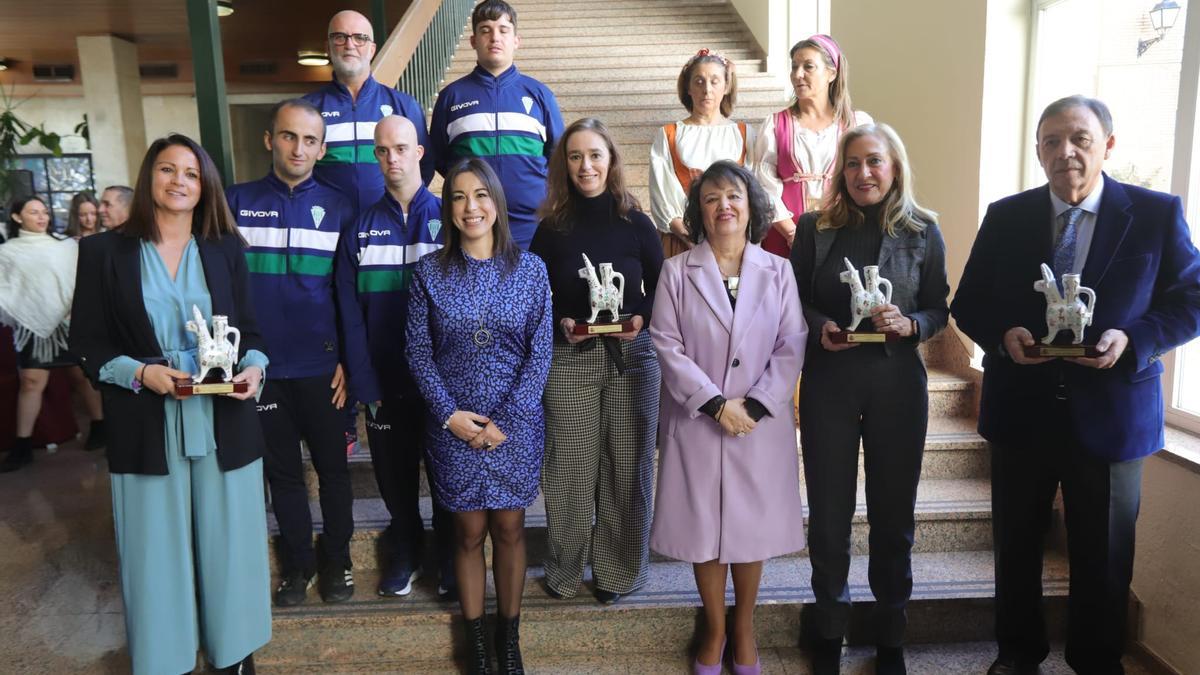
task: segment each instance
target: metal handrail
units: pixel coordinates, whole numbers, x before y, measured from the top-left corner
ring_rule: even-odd
[[[380,49],[372,66],[374,77],[382,83],[396,83],[397,88],[412,95],[426,111],[430,108],[444,78],[476,0],[414,0]]]

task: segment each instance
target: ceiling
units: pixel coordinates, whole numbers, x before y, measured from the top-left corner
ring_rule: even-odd
[[[184,0],[0,0],[0,57],[10,62],[9,70],[0,72],[0,84],[33,84],[33,65],[74,64],[75,81],[58,86],[80,85],[75,37],[112,34],[136,43],[141,66],[175,64],[178,75],[158,78],[143,78],[143,83],[189,83],[193,79],[190,43]],[[220,20],[227,83],[272,85],[324,81],[330,79],[329,67],[305,67],[296,63],[296,51],[303,49],[325,50],[325,34],[329,18],[339,9],[355,9],[370,17],[370,0],[343,0],[335,4],[320,0],[234,0],[235,13]],[[394,27],[412,0],[386,0],[386,20]],[[243,71],[247,64],[262,72]],[[380,44],[386,36],[376,36]]]

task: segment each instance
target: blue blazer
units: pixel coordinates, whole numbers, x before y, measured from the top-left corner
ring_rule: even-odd
[[[1106,329],[1117,328],[1128,334],[1131,343],[1113,369],[1098,370],[1058,360],[1035,366],[1015,364],[1002,348],[1002,335],[1013,326],[1027,327],[1038,340],[1046,334],[1044,297],[1032,289],[1042,263],[1051,264],[1053,240],[1049,186],[1032,189],[991,204],[981,226],[951,308],[958,327],[985,350],[979,433],[992,442],[1018,446],[1047,438],[1049,430],[1065,423],[1086,452],[1114,463],[1146,456],[1163,447],[1162,354],[1200,334],[1200,256],[1192,242],[1179,197],[1113,181],[1107,174],[1091,247],[1081,275],[1081,283],[1096,290],[1097,298],[1093,323],[1086,331],[1084,342],[1095,342]],[[1058,420],[1051,416],[1058,384],[1066,388],[1070,419]]]

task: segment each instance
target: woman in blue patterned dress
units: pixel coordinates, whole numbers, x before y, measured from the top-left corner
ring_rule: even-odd
[[[493,575],[497,592],[496,652],[501,673],[523,673],[519,648],[518,623],[526,570],[524,511],[537,497],[544,440],[542,397],[552,355],[552,316],[547,271],[540,259],[519,249],[510,237],[504,196],[498,178],[484,161],[472,158],[455,163],[444,178],[442,220],[453,223],[443,250],[423,256],[415,269],[407,328],[407,360],[428,407],[427,459],[433,474],[432,493],[437,505],[454,513],[456,537],[455,565],[470,651],[470,673],[491,673],[484,631],[484,589],[486,572],[482,544],[489,532],[493,543]]]

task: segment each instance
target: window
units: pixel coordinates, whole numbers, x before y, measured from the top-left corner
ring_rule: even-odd
[[[78,192],[86,190],[95,191],[90,154],[68,154],[57,157],[51,154],[21,155],[18,160],[16,168],[30,170],[33,175],[34,192],[51,206],[51,229],[56,232],[62,232],[67,228],[71,201]]]
[[[1182,196],[1194,241],[1200,246],[1200,172],[1192,168],[1200,165],[1200,135],[1196,134],[1197,66],[1200,62],[1200,20],[1188,18],[1189,0],[1174,0],[1180,9],[1172,26],[1161,32],[1152,24],[1151,11],[1160,7],[1158,0],[1034,0],[1035,39],[1028,100],[1031,131],[1043,106],[1060,97],[1077,93],[1103,99],[1113,112],[1116,145],[1105,165],[1106,173],[1118,180]],[[1193,341],[1165,357],[1164,397],[1169,422],[1200,434],[1200,341]],[[1045,181],[1034,151],[1026,163],[1026,186],[1038,185]]]
[[[1036,37],[1030,101],[1030,131],[1035,129],[1037,118],[1044,106],[1062,97],[1077,94],[1102,99],[1113,114],[1116,145],[1105,165],[1105,171],[1116,180],[1166,192],[1170,191],[1180,72],[1183,52],[1186,0],[1177,0],[1181,8],[1174,26],[1139,55],[1139,44],[1157,37],[1149,12],[1157,0],[1042,0],[1036,3]],[[1026,187],[1042,184],[1046,180],[1034,152],[1029,152]]]

